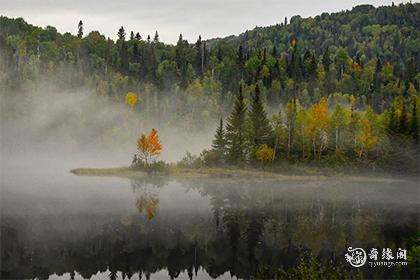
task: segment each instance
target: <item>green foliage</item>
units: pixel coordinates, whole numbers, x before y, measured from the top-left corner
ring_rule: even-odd
[[[251,124],[251,137],[250,141],[253,148],[256,149],[262,144],[271,141],[272,135],[272,129],[269,123],[265,109],[261,100],[260,93],[259,85],[257,83],[255,89],[255,94],[253,97],[250,110],[248,116],[249,120]]]
[[[418,58],[419,33],[417,19],[420,7],[419,3],[409,3],[396,6],[364,9],[358,6],[349,11],[322,15],[311,18],[293,17],[291,23],[256,28],[240,35],[226,38],[204,41],[199,37],[194,45],[180,37],[176,45],[161,44],[157,30],[153,39],[142,40],[140,33],[131,31],[129,41],[123,26],[118,29],[116,42],[106,38],[97,31],[84,35],[82,21],[77,24],[77,36],[58,33],[54,27],[49,26],[44,29],[30,25],[20,18],[12,19],[0,17],[0,40],[3,52],[2,59],[8,70],[4,80],[6,85],[13,87],[22,87],[31,76],[25,66],[31,62],[29,58],[34,57],[41,61],[32,72],[39,72],[40,76],[52,73],[63,65],[74,66],[77,70],[68,82],[72,87],[93,84],[110,83],[114,93],[126,92],[139,84],[152,84],[159,89],[172,90],[178,86],[183,90],[188,88],[197,78],[201,81],[209,77],[220,86],[220,90],[212,90],[211,95],[221,105],[226,105],[225,95],[229,92],[237,92],[240,80],[249,86],[261,81],[270,93],[269,106],[277,106],[279,101],[285,104],[292,97],[301,96],[301,101],[307,105],[314,100],[314,89],[319,89],[320,95],[328,95],[335,91],[363,96],[367,103],[378,113],[387,109],[395,96],[404,92],[403,85],[410,85],[414,91],[419,91]],[[126,85],[117,85],[114,77],[119,75],[129,78]],[[108,91],[108,87],[101,87],[101,95]],[[281,98],[271,98],[281,94]],[[153,108],[157,111],[162,108]]]
[[[177,165],[181,167],[192,168],[198,168],[202,166],[203,166],[203,162],[202,157],[200,157],[193,155],[189,152],[187,152],[184,156],[177,164]]]
[[[169,172],[169,165],[163,161],[156,161],[146,164],[145,165],[143,161],[139,160],[138,160],[129,167],[136,170],[140,170],[150,174],[168,174]]]
[[[312,18],[292,17],[290,23],[255,28],[237,36],[203,41],[200,36],[192,45],[180,35],[175,45],[161,43],[157,30],[152,41],[149,35],[145,41],[138,32],[126,32],[123,26],[114,30],[118,38],[115,42],[96,31],[84,35],[82,22],[75,22],[75,36],[69,33],[61,34],[52,26],[41,28],[28,24],[22,18],[12,19],[0,16],[0,69],[4,70],[0,82],[5,89],[29,89],[42,79],[54,79],[60,87],[76,90],[89,87],[98,95],[116,102],[124,102],[124,97],[128,91],[136,92],[141,102],[136,110],[137,116],[159,119],[198,130],[215,122],[217,117],[232,112],[226,121],[224,162],[234,165],[242,165],[255,159],[255,150],[265,143],[277,152],[288,154],[286,158],[308,160],[329,156],[332,150],[350,160],[357,158],[366,161],[378,160],[397,147],[388,139],[419,139],[419,103],[420,81],[418,51],[420,33],[418,26],[419,3],[407,3],[396,6],[375,7],[367,5],[358,6],[348,11],[330,14],[326,13]],[[331,108],[322,122],[311,109],[322,97],[327,99]],[[208,151],[205,155],[208,163],[215,162],[220,152]],[[278,116],[275,125],[271,127],[272,112],[278,112],[279,108],[285,108]]]
[[[226,152],[226,141],[225,132],[223,124],[223,119],[220,119],[220,123],[216,131],[213,142],[212,147],[212,152],[215,154],[217,163],[222,164],[225,162]]]
[[[243,151],[245,143],[245,125],[246,109],[242,92],[242,86],[240,86],[238,94],[236,98],[233,110],[231,114],[227,119],[226,132],[226,138],[227,158],[228,162],[232,164],[240,164],[245,162],[245,155]]]

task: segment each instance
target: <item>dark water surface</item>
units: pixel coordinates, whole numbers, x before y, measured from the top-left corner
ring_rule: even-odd
[[[400,182],[345,182],[341,180],[273,182],[269,180],[231,179],[172,179],[164,178],[128,179],[73,176],[68,170],[79,165],[64,164],[54,159],[43,159],[39,163],[23,164],[21,160],[2,165],[1,198],[1,275],[2,279],[43,278],[60,279],[81,278],[104,279],[168,279],[172,278],[187,279],[263,279],[281,268],[286,269],[297,265],[301,257],[310,253],[327,266],[341,265],[348,270],[352,267],[343,259],[348,247],[375,248],[391,248],[394,252],[399,248],[409,249],[419,227],[419,189],[417,180],[408,178]],[[371,268],[365,265],[362,270],[366,277],[387,278],[395,275],[395,268]],[[410,264],[399,271],[402,278],[413,277],[414,268]]]

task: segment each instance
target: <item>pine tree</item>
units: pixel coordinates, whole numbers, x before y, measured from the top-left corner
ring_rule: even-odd
[[[134,37],[134,33],[132,30],[130,33],[130,40],[134,40],[135,36]]]
[[[402,108],[400,117],[399,122],[399,132],[403,134],[407,134],[407,112],[405,103],[403,100],[402,104]]]
[[[411,133],[415,139],[418,139],[419,135],[419,122],[417,114],[417,103],[415,99],[414,99],[412,111],[411,124]]]
[[[272,133],[272,129],[271,127],[261,100],[260,93],[259,85],[257,84],[255,88],[255,94],[251,104],[251,108],[248,116],[250,120],[252,132],[251,133],[251,144],[255,150],[262,144],[267,143],[271,139]],[[254,157],[254,155],[251,156]]]
[[[303,64],[304,76],[306,79],[315,80],[316,78],[317,62],[316,64],[315,56],[308,50],[307,50],[304,55],[303,60]]]
[[[82,38],[83,36],[83,23],[81,19],[78,24],[78,31],[77,36],[78,38]]]
[[[276,58],[277,58],[278,55],[276,46],[273,46],[272,52],[271,55]]]
[[[230,116],[227,120],[226,130],[227,150],[228,161],[232,164],[240,164],[245,161],[244,146],[244,128],[246,113],[246,109],[242,92],[242,85],[240,85],[238,94],[235,101],[234,108]]]
[[[159,35],[157,30],[156,29],[153,41],[154,43],[158,43],[159,41]]]
[[[195,51],[196,51],[193,64],[195,71],[200,75],[202,75],[204,71],[204,52],[201,35],[200,34],[194,46]]]
[[[123,40],[125,40],[125,36],[126,34],[124,29],[122,25],[121,27],[118,31],[117,36],[118,34],[118,39],[125,41]]]
[[[396,109],[394,104],[393,103],[390,109],[390,114],[389,129],[391,133],[394,133],[398,131],[399,129],[399,122],[398,117],[396,113]]]
[[[331,63],[330,52],[329,53],[329,48],[327,48],[323,55],[322,59],[322,63],[324,67],[324,69],[326,73],[329,72]]]
[[[135,36],[135,39],[139,41],[143,38],[141,36],[138,31]]]
[[[226,145],[225,132],[223,123],[223,119],[221,117],[220,122],[220,123],[216,131],[212,145],[213,150],[215,153],[218,163],[224,163],[226,151]]]

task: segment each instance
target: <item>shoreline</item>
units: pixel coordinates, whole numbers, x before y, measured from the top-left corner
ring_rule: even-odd
[[[287,175],[280,172],[252,169],[226,168],[215,167],[213,168],[196,168],[177,167],[171,166],[167,172],[148,173],[142,170],[134,169],[129,167],[107,168],[78,168],[69,170],[71,173],[78,176],[114,177],[125,178],[142,178],[158,176],[172,178],[195,178],[234,179],[259,179],[279,181],[319,181],[334,180],[352,182],[381,182],[386,183],[403,182],[405,179],[388,176],[384,176],[384,174],[375,174],[375,176],[343,174],[341,173],[333,174],[323,174],[321,173],[315,174],[295,175],[297,174]]]

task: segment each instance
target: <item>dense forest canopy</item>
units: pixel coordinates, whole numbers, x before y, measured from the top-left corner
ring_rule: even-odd
[[[75,23],[75,36],[69,33],[61,34],[51,25],[43,29],[26,23],[22,18],[12,19],[1,17],[0,40],[2,53],[3,69],[2,83],[15,87],[24,85],[40,76],[53,72],[64,65],[74,67],[74,73],[66,80],[72,87],[83,84],[92,84],[99,93],[121,99],[129,89],[139,92],[165,90],[185,90],[197,95],[201,93],[217,96],[216,102],[236,95],[240,82],[249,87],[259,83],[271,106],[281,101],[287,102],[294,93],[307,103],[333,93],[354,94],[362,97],[360,102],[367,103],[379,111],[387,109],[387,103],[393,96],[407,91],[411,83],[417,91],[420,83],[418,78],[420,40],[419,33],[420,3],[374,8],[369,5],[358,6],[349,11],[330,14],[325,13],[316,17],[304,19],[297,15],[279,25],[254,29],[237,36],[206,41],[199,39],[194,43],[189,43],[180,35],[177,45],[170,45],[160,42],[158,31],[153,37],[133,31],[125,31],[124,27],[116,28],[117,42],[106,38],[96,31],[83,35],[83,22]]]
[[[418,140],[420,73],[420,38],[420,3],[376,7],[369,5],[356,6],[352,10],[306,18],[294,16],[277,25],[266,27],[259,27],[236,36],[205,41],[200,37],[193,43],[184,40],[181,33],[176,45],[160,43],[158,31],[152,36],[116,27],[117,41],[106,38],[97,31],[83,34],[83,21],[75,22],[75,36],[69,33],[61,34],[53,27],[40,28],[26,23],[22,18],[12,19],[2,16],[0,20],[0,83],[4,89],[23,91],[31,90],[39,80],[54,80],[59,87],[90,88],[96,95],[121,103],[130,101],[129,107],[140,114],[174,123],[190,123],[192,132],[229,116],[225,135],[218,135],[212,148],[227,157],[224,145],[231,150],[229,160],[234,163],[251,160],[267,161],[279,152],[300,158],[319,158],[330,149],[337,154],[348,147],[356,158],[364,158],[370,151],[376,155],[389,153],[391,146]],[[224,134],[223,119],[217,134]]]

